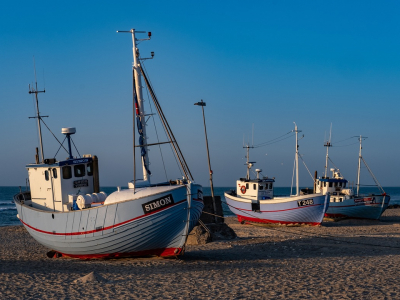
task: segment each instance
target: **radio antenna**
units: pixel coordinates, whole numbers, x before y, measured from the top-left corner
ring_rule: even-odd
[[[29,84],[29,94],[35,94],[36,106],[36,116],[34,117],[28,117],[31,118],[35,118],[37,119],[39,138],[40,150],[41,158],[41,162],[44,163],[44,159],[43,144],[42,140],[41,123],[43,117],[49,117],[47,116],[41,116],[40,114],[39,107],[38,94],[41,93],[45,93],[45,88],[41,91],[38,90],[37,85],[36,67],[35,64],[35,58],[33,57],[34,68],[35,82],[35,87],[31,87]]]

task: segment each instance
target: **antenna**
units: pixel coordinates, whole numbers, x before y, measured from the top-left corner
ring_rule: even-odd
[[[29,94],[35,94],[36,106],[36,116],[34,117],[28,117],[31,118],[36,118],[38,123],[39,140],[40,146],[41,158],[41,162],[44,163],[44,155],[42,138],[41,127],[41,121],[43,117],[49,117],[47,116],[41,116],[40,114],[39,107],[38,94],[41,93],[45,93],[45,89],[42,90],[44,91],[39,91],[37,87],[37,78],[36,73],[35,58],[33,57],[34,68],[35,82],[35,88],[29,86]]]
[[[332,147],[331,141],[332,131],[332,122],[331,124],[329,137],[329,141],[326,141],[324,145],[326,147],[327,147],[326,159],[325,168],[325,172],[324,177],[327,177],[328,164],[329,154],[329,147]]]
[[[254,146],[254,122],[252,125],[252,146]]]

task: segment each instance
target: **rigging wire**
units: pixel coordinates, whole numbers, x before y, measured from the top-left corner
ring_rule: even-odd
[[[294,179],[295,169],[295,165],[296,159],[294,159],[293,171],[292,175],[291,190],[291,195],[294,195],[293,192]]]
[[[50,129],[47,125],[42,118],[40,118],[43,123],[50,132],[60,145],[60,147],[61,147],[68,153],[67,149],[63,146],[63,142],[62,144]]]
[[[36,104],[37,106],[35,99],[34,93],[32,93],[32,97],[33,105],[34,114],[32,115],[36,115]],[[35,126],[36,128],[37,138],[38,144],[40,139],[39,136],[39,130],[37,126]],[[39,144],[36,145],[39,147]]]
[[[168,177],[164,160],[163,153],[162,155],[161,145],[160,144],[158,145],[160,153],[160,154],[162,161],[163,166],[165,175],[166,177],[166,181],[168,181]],[[146,85],[146,90],[149,106],[152,114],[153,114],[153,110],[150,99],[149,91]],[[155,130],[157,141],[158,143],[161,143],[160,142],[158,134],[157,127],[155,123],[155,118],[153,118],[152,117]],[[143,61],[142,60],[141,65],[143,65],[144,70],[146,71],[145,65]]]
[[[308,172],[314,183],[315,180],[308,168],[304,160],[300,154],[299,152],[299,156]]]
[[[382,193],[386,193],[385,192],[382,187],[379,183],[377,179],[376,178],[367,164],[363,157],[361,157],[362,160],[367,168],[367,169],[375,182],[378,187]]]
[[[178,159],[176,155],[173,155],[174,159],[176,163],[181,176],[184,176],[183,171],[179,164]],[[170,144],[169,142],[170,149],[173,154],[174,152],[173,146],[172,144],[172,140]],[[168,134],[165,127],[163,125],[162,127],[167,138],[168,138]],[[149,78],[145,78],[145,82],[147,80],[149,83],[150,87],[152,87],[152,84],[150,79]],[[156,98],[156,96],[155,92],[153,89],[152,92]],[[162,122],[161,117],[163,117],[159,114],[160,121]],[[151,92],[150,93],[151,95]],[[156,108],[157,110],[157,107]]]
[[[337,146],[331,146],[334,147],[345,147],[357,144],[359,144],[359,142],[355,142],[355,143],[345,145]]]
[[[334,163],[331,159],[332,158],[328,157],[329,161],[332,163],[335,168],[335,169],[339,169]]]
[[[355,137],[350,137],[345,139],[335,142],[337,141],[332,142],[332,144],[334,144],[349,140]]]
[[[73,141],[72,137],[70,138],[75,148],[75,149],[77,152],[79,156],[80,158],[81,156],[76,146],[75,145],[74,141]]]
[[[289,138],[293,136],[295,134],[289,135],[291,136],[286,137],[285,136],[289,134],[293,133],[293,131],[291,131],[289,132],[271,140],[258,144],[252,147],[257,148],[273,144],[284,140]],[[286,138],[282,138],[284,137],[285,137]]]
[[[193,177],[187,164],[185,159],[172,131],[166,118],[163,112],[155,94],[147,78],[146,74],[141,66],[140,65],[141,72],[152,97],[153,101],[158,112],[162,123],[165,128],[167,134],[170,141],[172,145],[177,158],[178,159],[183,172],[184,172],[186,178],[190,179],[188,180],[193,180]]]
[[[67,137],[66,135],[65,137],[62,144],[61,144],[56,153],[54,156],[55,157],[56,157],[59,151],[63,145],[64,142]],[[63,148],[65,149],[64,146]]]

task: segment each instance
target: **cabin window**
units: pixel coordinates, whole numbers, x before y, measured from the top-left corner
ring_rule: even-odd
[[[259,190],[263,190],[264,188],[264,186],[263,185],[259,185]]]
[[[57,169],[55,168],[52,169],[53,177],[53,178],[57,178]]]
[[[324,187],[326,187],[326,182],[324,182]]]
[[[46,170],[44,174],[45,176],[45,180],[48,181],[49,179],[49,172]]]
[[[87,166],[87,174],[88,176],[92,176],[93,174],[93,165],[92,163],[88,163]]]
[[[249,189],[249,185],[250,184],[246,183],[246,189]]]
[[[347,187],[346,186],[346,182],[343,183],[343,188]]]
[[[272,183],[269,184],[269,189],[272,189]]]
[[[74,168],[74,176],[77,177],[81,177],[85,176],[85,165],[83,164],[79,164],[81,165],[75,165]]]
[[[255,187],[258,185],[254,184],[253,185],[253,190],[254,190],[258,189]]]
[[[329,187],[332,187],[332,184],[334,183],[330,182],[329,183]]]
[[[63,166],[62,171],[63,175],[63,179],[68,179],[72,178],[72,171],[70,166]]]

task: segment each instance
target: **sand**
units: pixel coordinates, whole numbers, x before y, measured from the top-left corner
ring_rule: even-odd
[[[318,227],[261,227],[239,224],[235,218],[227,218],[227,223],[237,232],[237,239],[187,247],[185,255],[178,259],[146,258],[134,258],[103,260],[82,260],[63,258],[47,258],[46,254],[48,250],[33,240],[22,226],[0,227],[0,299],[205,299],[210,298],[219,299],[400,299],[400,289],[397,276],[400,269],[400,209],[390,209],[385,212],[380,221],[352,220],[342,220],[338,222],[327,222]]]

